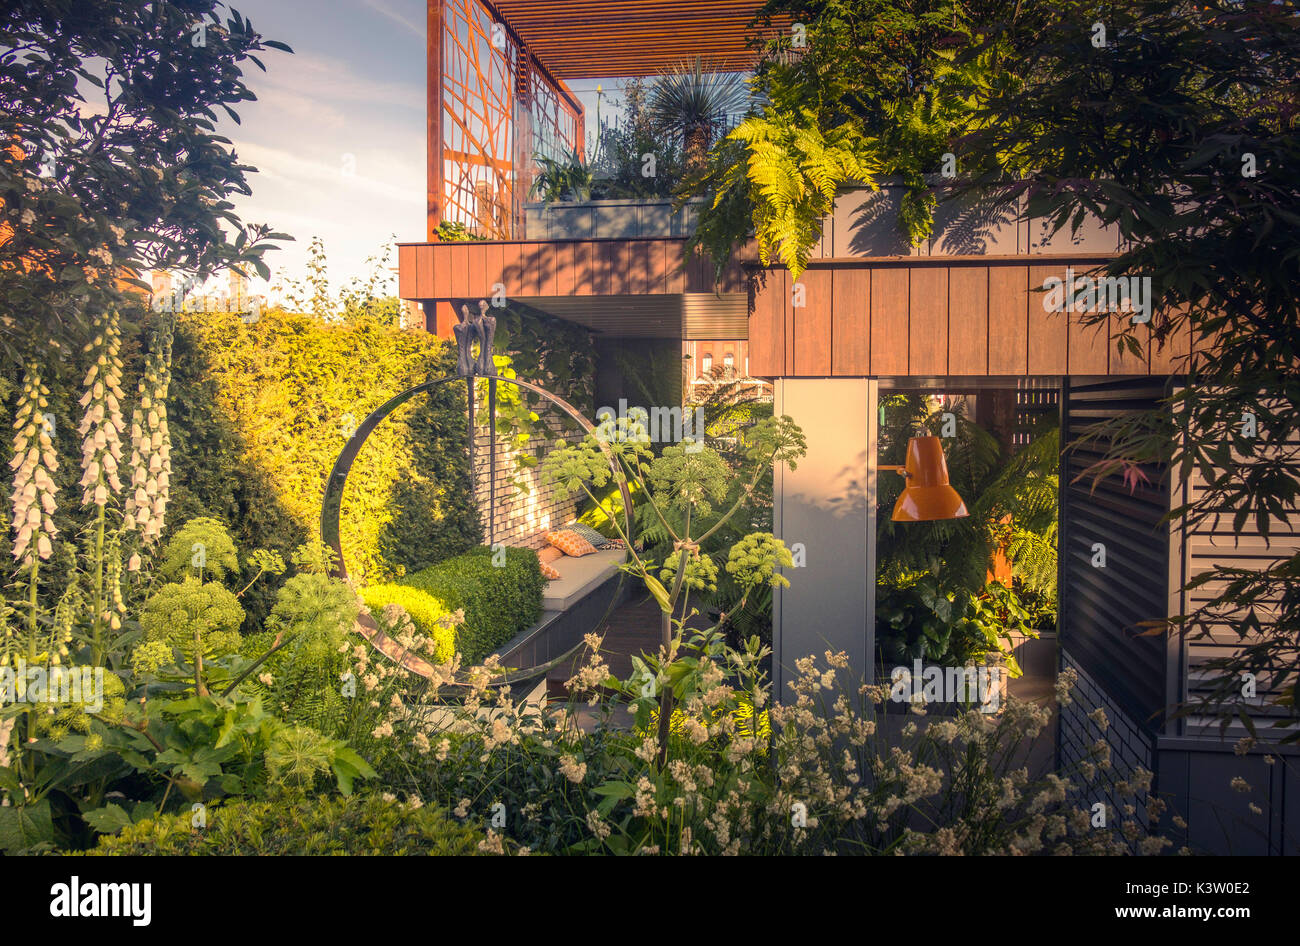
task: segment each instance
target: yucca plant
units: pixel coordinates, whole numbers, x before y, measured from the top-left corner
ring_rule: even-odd
[[[740,73],[710,73],[705,71],[702,59],[697,57],[694,61],[682,64],[667,71],[655,80],[650,92],[649,113],[657,130],[674,136],[680,141],[685,152],[687,169],[697,169],[703,165],[706,156],[728,119],[745,108],[749,100],[749,93],[744,75]]]

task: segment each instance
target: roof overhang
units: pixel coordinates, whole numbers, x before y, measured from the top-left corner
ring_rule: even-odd
[[[648,76],[699,56],[712,71],[749,71],[758,60],[751,27],[762,0],[543,0],[484,0],[516,33],[551,74],[561,80]],[[773,22],[786,23],[788,16]]]

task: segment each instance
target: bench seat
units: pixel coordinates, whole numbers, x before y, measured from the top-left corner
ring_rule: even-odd
[[[542,604],[545,611],[562,611],[571,607],[615,574],[627,555],[624,549],[601,551],[580,557],[563,556],[549,563],[562,577],[547,581],[543,590]]]

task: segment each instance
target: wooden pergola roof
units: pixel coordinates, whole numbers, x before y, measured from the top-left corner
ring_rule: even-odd
[[[699,56],[715,71],[746,71],[754,66],[757,52],[749,47],[749,26],[762,0],[487,0],[486,5],[497,11],[553,76],[561,80],[650,75]]]

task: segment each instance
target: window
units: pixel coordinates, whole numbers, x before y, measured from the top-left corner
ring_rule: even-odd
[[[708,374],[712,367],[712,355],[706,353],[702,359],[702,374]]]
[[[725,367],[730,373],[734,368],[734,354],[728,351],[724,356],[723,362]]]

